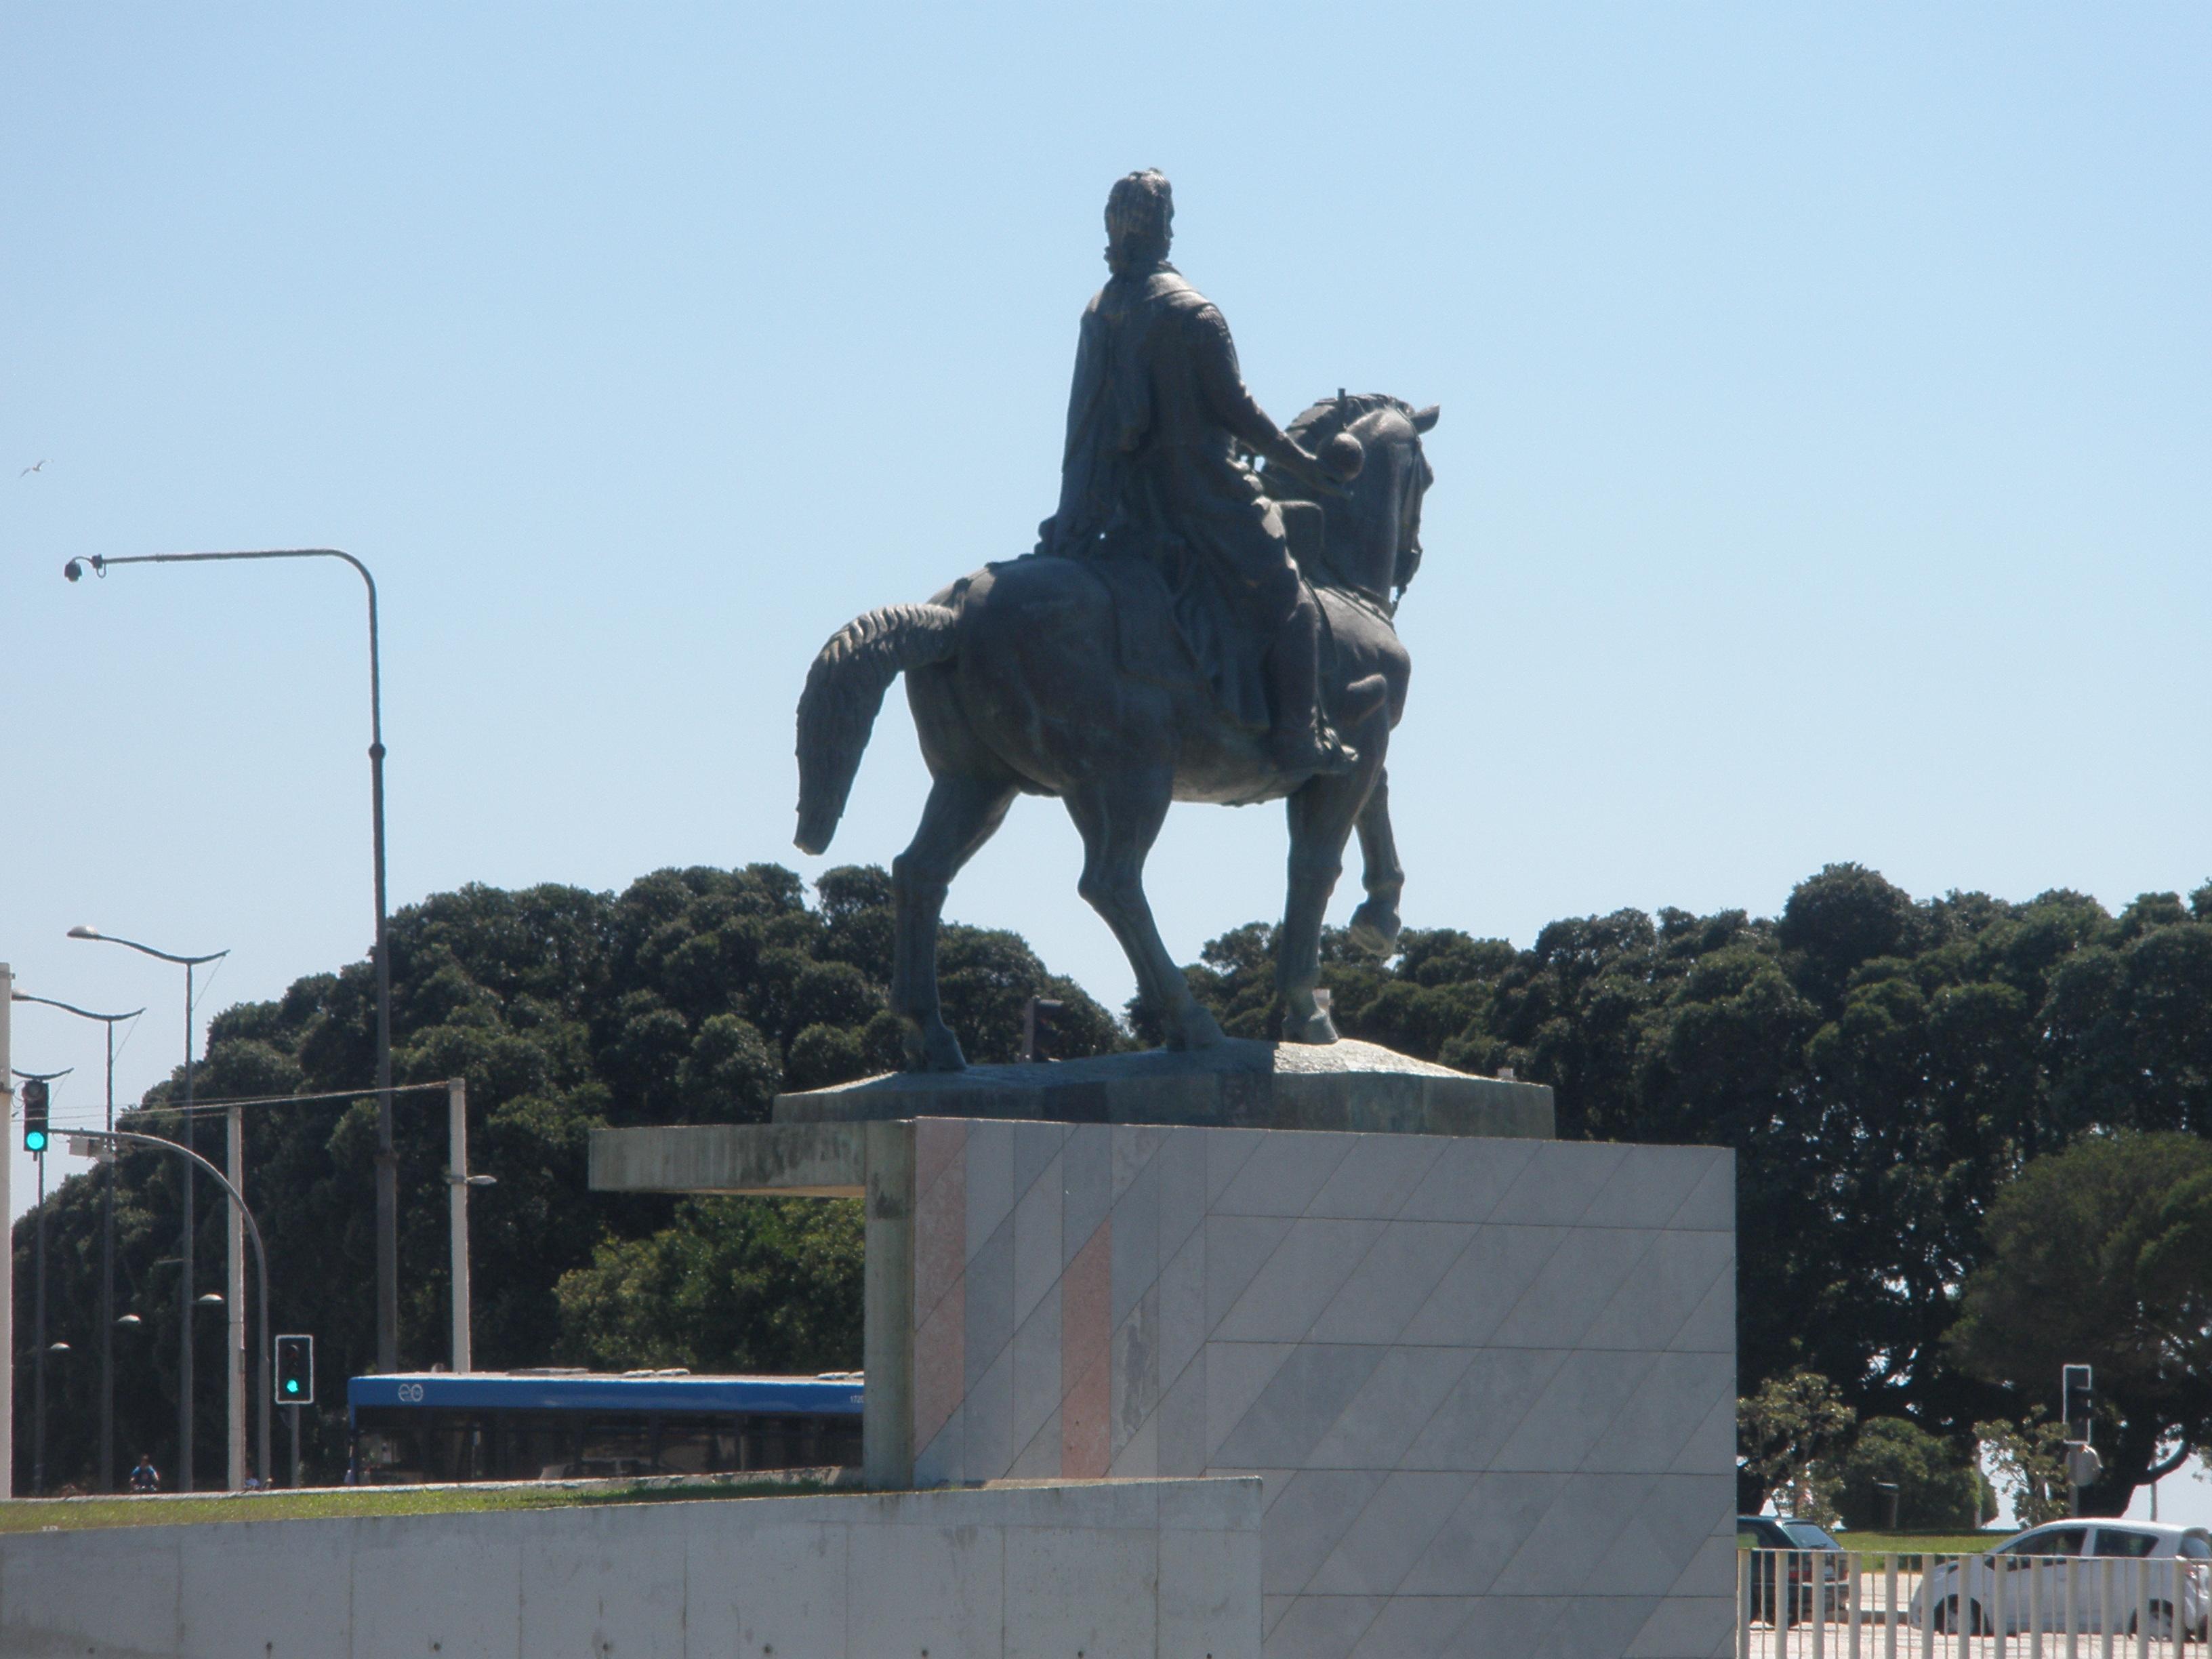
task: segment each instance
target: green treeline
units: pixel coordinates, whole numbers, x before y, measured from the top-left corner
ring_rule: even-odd
[[[1917,902],[1872,872],[1843,864],[1801,884],[1777,919],[1630,911],[1554,922],[1526,950],[1449,930],[1409,933],[1387,965],[1325,939],[1325,978],[1345,1032],[1476,1072],[1504,1068],[1554,1086],[1563,1137],[1730,1145],[1738,1152],[1740,1391],[1810,1376],[1857,1422],[1911,1420],[1912,1458],[1968,1456],[1978,1423],[2029,1423],[2067,1358],[2100,1364],[2107,1477],[2093,1504],[2114,1508],[2175,1443],[2212,1440],[2212,1357],[2203,1352],[2212,1188],[2202,1154],[2212,1121],[2212,893],[2145,896],[2115,917],[2087,896],[2057,891],[2018,905],[1967,893]],[[858,1221],[842,1204],[597,1196],[585,1190],[584,1137],[600,1124],[760,1120],[775,1091],[858,1077],[896,1063],[899,1028],[884,1007],[892,931],[888,878],[878,869],[833,870],[811,895],[785,869],[659,872],[617,896],[558,887],[440,894],[394,919],[395,1075],[403,1081],[468,1079],[473,1166],[499,1180],[472,1200],[477,1364],[823,1369],[859,1364]],[[248,1188],[271,1244],[276,1324],[317,1334],[324,1401],[313,1462],[325,1480],[341,1456],[343,1379],[373,1359],[373,1102],[248,1108]],[[354,1088],[372,1075],[373,990],[365,963],[216,1017],[196,1086],[202,1099]],[[174,1453],[176,1160],[143,1153],[118,1165],[118,1305],[144,1322],[118,1334],[118,1455]],[[942,945],[945,1012],[975,1061],[1012,1058],[1030,994],[1063,1000],[1054,1052],[1098,1053],[1133,1037],[1012,934],[953,927]],[[94,1440],[100,1176],[75,1176],[48,1200],[50,1338],[69,1342],[49,1425],[48,1486],[88,1478]],[[403,1358],[428,1365],[446,1348],[445,1103],[441,1093],[399,1097]],[[1212,942],[1188,978],[1234,1034],[1265,1036],[1273,1024],[1269,927],[1252,925]],[[201,1479],[221,1470],[218,1316],[200,1316]],[[219,1284],[223,1217],[204,1189],[198,1252],[202,1285]],[[144,1125],[173,1133],[167,1085],[146,1097]],[[19,1293],[28,1308],[31,1221],[15,1231]],[[1899,1458],[1905,1443],[1887,1429],[1866,1443]],[[202,1125],[203,1149],[219,1157],[220,1125]]]

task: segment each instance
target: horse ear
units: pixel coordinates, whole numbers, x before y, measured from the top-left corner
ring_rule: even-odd
[[[1426,433],[1435,426],[1440,416],[1440,405],[1432,404],[1415,412],[1411,418],[1413,425],[1418,433]]]

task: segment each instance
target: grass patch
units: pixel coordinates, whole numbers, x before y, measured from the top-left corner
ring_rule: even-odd
[[[536,1510],[608,1504],[812,1494],[845,1488],[845,1484],[823,1478],[791,1480],[714,1476],[628,1480],[394,1488],[321,1488],[296,1492],[142,1498],[112,1497],[21,1500],[0,1503],[0,1534],[136,1526]]]
[[[1838,1531],[1833,1534],[1844,1550],[1881,1553],[1955,1555],[1983,1553],[2017,1534],[2010,1530],[1994,1530],[1977,1533],[1863,1532]]]

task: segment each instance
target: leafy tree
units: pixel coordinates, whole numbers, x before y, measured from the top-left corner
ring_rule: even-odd
[[[1833,1525],[1841,1483],[1837,1458],[1850,1437],[1856,1417],[1828,1378],[1802,1369],[1766,1381],[1756,1392],[1738,1402],[1739,1502],[1753,1513],[1771,1500],[1792,1516]]]
[[[2039,1406],[2023,1420],[1996,1419],[1976,1425],[1976,1435],[2019,1523],[2026,1528],[2069,1514],[2071,1500],[2066,1468],[2067,1426],[2049,1418]]]
[[[2110,1436],[2100,1435],[2106,1474],[2084,1498],[2089,1513],[2123,1513],[2134,1486],[2179,1466],[2182,1453],[2159,1457],[2164,1444],[2204,1445],[2212,1436],[2212,1144],[2192,1133],[2118,1132],[2094,1134],[2029,1164],[1997,1196],[1986,1214],[1987,1256],[1968,1278],[1949,1346],[1966,1370],[1999,1382],[2028,1389],[2057,1378],[2065,1363],[2093,1364]]]
[[[1904,1529],[1963,1531],[1978,1527],[1992,1507],[1972,1447],[1961,1449],[1901,1418],[1884,1417],[1863,1421],[1850,1447],[1838,1461],[1836,1507],[1844,1527],[1870,1530],[1889,1526],[1893,1486],[1897,1525]]]

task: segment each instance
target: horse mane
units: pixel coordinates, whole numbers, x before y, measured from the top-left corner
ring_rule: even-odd
[[[1411,422],[1417,410],[1408,402],[1387,393],[1345,394],[1315,403],[1296,416],[1285,429],[1288,435],[1310,452],[1316,452],[1334,437],[1368,415],[1381,410],[1394,412]],[[1267,470],[1267,491],[1281,499],[1311,501],[1318,499],[1313,491],[1283,471],[1271,466]],[[1413,542],[1394,574],[1393,586],[1401,596],[1418,570],[1421,557],[1417,524]],[[1416,452],[1422,471],[1421,486],[1424,489],[1434,481],[1433,473],[1419,453],[1418,431],[1415,436]]]

